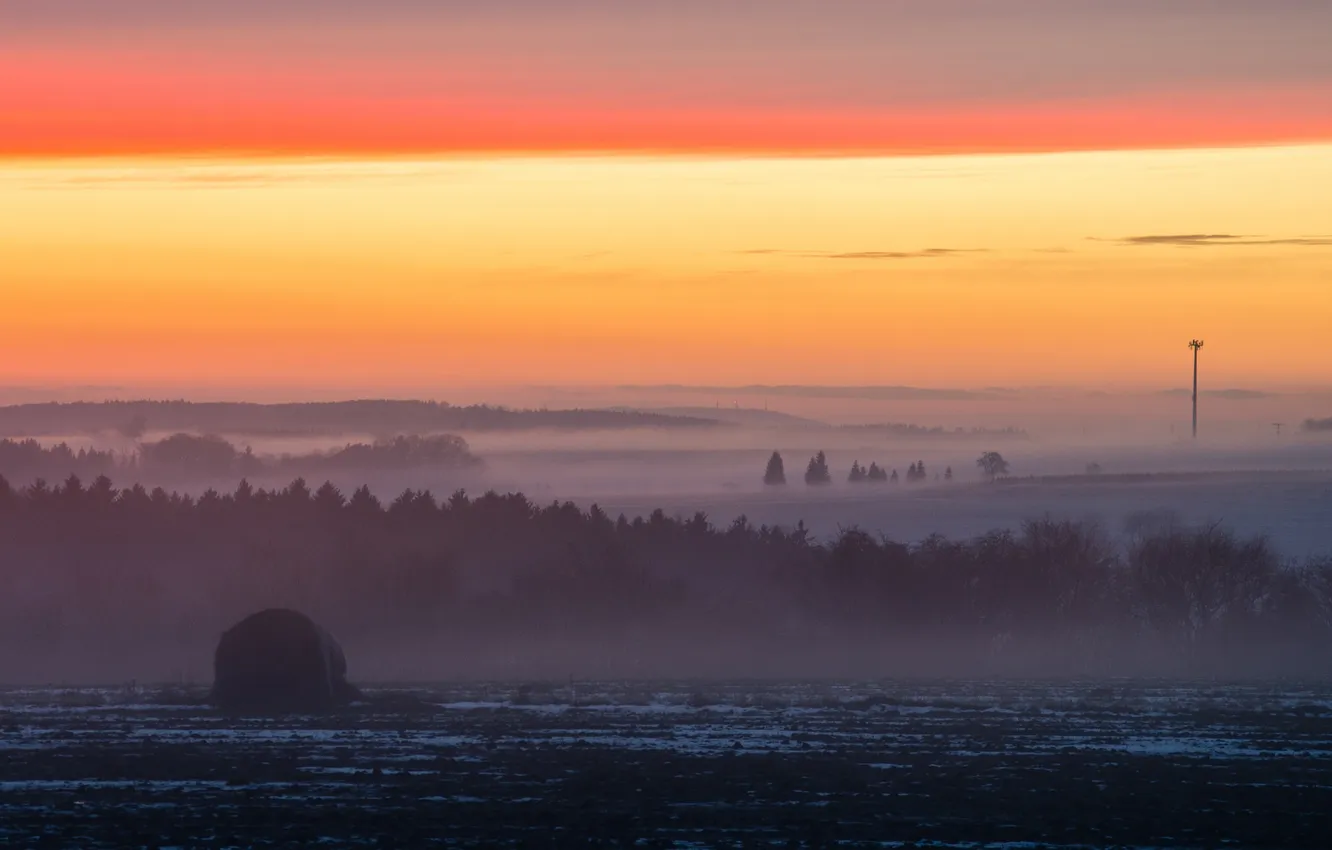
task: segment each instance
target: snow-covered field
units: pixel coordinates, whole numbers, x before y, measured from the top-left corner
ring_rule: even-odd
[[[415,845],[434,838],[459,846],[585,846],[588,838],[632,835],[646,846],[934,846],[946,847],[1247,846],[1262,837],[1284,847],[1323,846],[1326,811],[1332,809],[1332,683],[1219,684],[1145,681],[1041,682],[934,681],[834,683],[577,682],[399,687],[370,691],[365,702],[329,717],[226,719],[205,706],[198,690],[26,689],[0,693],[0,842],[27,847],[42,833],[61,846],[194,846],[310,843]]]

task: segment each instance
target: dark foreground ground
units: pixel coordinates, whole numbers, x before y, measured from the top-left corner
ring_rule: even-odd
[[[0,693],[0,847],[456,846],[587,847],[1332,847],[1332,685],[1237,686],[1115,682],[1094,684],[935,683],[792,684],[586,683],[559,686],[475,685],[371,690],[368,702],[334,717],[249,720],[226,719],[199,705],[201,692],[187,690],[12,690]]]

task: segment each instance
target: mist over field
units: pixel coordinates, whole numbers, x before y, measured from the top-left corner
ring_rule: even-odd
[[[1332,437],[1297,423],[1296,411],[1317,415],[1321,396],[1233,393],[1207,400],[1207,429],[1196,444],[1179,425],[1179,395],[788,387],[732,390],[729,407],[690,388],[626,389],[562,409],[378,402],[268,405],[135,403],[0,407],[5,624],[0,680],[26,682],[180,678],[206,681],[216,635],[250,610],[283,605],[310,612],[348,643],[354,677],[374,681],[462,677],[767,676],[1179,673],[1325,669],[1329,658],[1315,646],[1332,623],[1326,516],[1332,515]],[[999,452],[1009,469],[993,482],[976,462],[986,452]],[[806,466],[823,452],[830,481],[807,485]],[[784,459],[785,485],[763,483],[774,451]],[[847,480],[852,465],[882,467],[884,481]],[[1155,569],[1182,570],[1161,589],[1149,575]]]
[[[1045,515],[1097,520],[1113,530],[1141,511],[1170,511],[1191,521],[1220,521],[1249,533],[1265,533],[1294,556],[1318,552],[1332,466],[1332,432],[1304,426],[1332,413],[1332,392],[1314,389],[1205,391],[1201,398],[1201,435],[1190,440],[1188,393],[1161,390],[969,389],[886,387],[659,387],[476,388],[457,390],[454,406],[328,405],[178,407],[163,411],[72,407],[0,407],[0,437],[109,452],[122,458],[178,432],[214,435],[268,463],[222,470],[184,467],[105,470],[118,485],[141,482],[198,496],[210,487],[229,491],[244,477],[256,486],[281,488],[299,475],[315,487],[327,480],[348,492],[364,484],[386,502],[407,490],[428,490],[442,498],[454,492],[522,492],[539,504],[560,498],[634,516],[662,508],[672,515],[704,510],[718,523],[746,514],[753,522],[790,525],[802,520],[819,537],[852,525],[911,543],[937,532],[963,537]],[[458,435],[478,463],[325,463],[312,461],[356,445],[438,432]],[[905,475],[910,464],[924,463],[926,479],[910,487],[848,485],[847,473],[856,462]],[[1001,451],[1017,481],[1001,489],[987,487],[975,460],[985,451]],[[806,463],[823,450],[833,473],[830,486],[810,489],[800,480]],[[774,450],[785,459],[788,486],[764,487],[763,468]],[[26,486],[37,473],[3,467],[14,486]],[[52,484],[74,471],[56,464],[39,471]],[[101,399],[95,389],[64,400]],[[143,433],[123,428],[134,416]]]

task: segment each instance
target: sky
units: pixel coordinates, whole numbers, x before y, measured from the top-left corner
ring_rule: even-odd
[[[489,0],[264,0],[7,0],[0,20],[0,383],[419,387],[490,383],[873,383],[950,386],[1117,383],[1176,387],[1190,337],[1204,337],[1210,377],[1234,386],[1332,384],[1332,357],[1319,340],[1332,325],[1332,54],[1332,4],[1321,0],[1007,0],[676,0]]]

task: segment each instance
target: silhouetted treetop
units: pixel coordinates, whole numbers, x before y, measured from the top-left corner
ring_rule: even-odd
[[[108,451],[81,449],[74,451],[65,442],[46,447],[34,439],[18,440],[0,440],[0,473],[20,485],[28,483],[37,478],[56,479],[73,474],[90,479],[102,474],[110,474],[123,466],[126,459]]]
[[[117,427],[117,432],[122,436],[131,440],[139,440],[144,436],[147,431],[147,421],[145,416],[141,413],[136,413],[125,423]]]
[[[384,469],[405,469],[427,467],[465,468],[479,466],[482,460],[471,453],[466,440],[455,435],[406,435],[377,441],[372,444],[357,443],[329,452],[283,458],[278,464],[285,469],[307,468],[314,471]]]
[[[809,462],[804,476],[806,484],[819,486],[831,483],[832,478],[824,451],[819,451]]]
[[[999,452],[989,451],[984,453],[977,459],[976,463],[984,475],[992,481],[999,476],[1007,475],[1010,469],[1009,464]]]
[[[735,638],[789,648],[834,641],[839,654],[862,651],[871,657],[937,637],[939,649],[989,659],[997,642],[1056,655],[1121,653],[1155,662],[1165,652],[1193,664],[1202,659],[1228,664],[1241,652],[1263,671],[1276,662],[1326,670],[1332,649],[1332,559],[1297,565],[1283,563],[1263,537],[1243,538],[1223,528],[1166,522],[1137,527],[1120,543],[1093,524],[1046,518],[961,541],[935,536],[907,546],[851,528],[826,541],[812,541],[804,527],[757,526],[743,516],[716,526],[703,512],[675,518],[660,510],[631,518],[562,502],[541,506],[516,493],[455,494],[441,501],[428,491],[407,490],[385,504],[364,486],[347,498],[334,487],[296,479],[283,488],[255,488],[245,481],[232,492],[209,491],[199,498],[139,486],[118,490],[107,479],[70,476],[54,486],[42,481],[18,490],[0,482],[0,638],[178,641],[195,633],[211,641],[230,615],[282,594],[283,601],[320,611],[321,620],[367,634],[404,632],[414,640],[445,634],[473,650],[491,640],[508,654],[517,639],[584,638],[602,646],[640,639],[635,650],[685,635],[718,647]]]
[[[214,435],[196,435],[179,433],[159,441],[142,445],[140,449],[142,463],[146,468],[201,475],[229,475],[235,471],[239,454],[233,445],[221,437]]]
[[[451,434],[403,435],[366,444],[358,442],[333,451],[275,457],[258,457],[248,446],[242,451],[220,436],[179,433],[155,442],[141,443],[132,450],[120,453],[81,449],[76,453],[63,443],[44,448],[37,440],[0,440],[0,473],[22,484],[38,478],[56,479],[71,475],[87,478],[124,472],[156,480],[207,479],[234,481],[238,478],[264,475],[298,473],[314,475],[353,471],[424,469],[473,469],[483,464],[472,452],[463,438]]]

